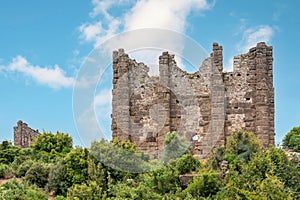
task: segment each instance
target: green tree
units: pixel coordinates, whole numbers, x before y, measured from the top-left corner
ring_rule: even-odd
[[[256,136],[253,133],[241,130],[240,131],[232,133],[230,137],[227,141],[226,147],[226,151],[228,154],[232,154],[237,156],[238,158],[243,159],[248,162],[250,159],[251,154],[252,154],[261,150],[262,146],[260,142]]]
[[[142,200],[140,199],[146,200],[159,199],[163,199],[162,195],[154,192],[151,188],[147,187],[145,184],[141,183],[132,182],[129,182],[125,183],[119,183],[113,186],[112,189],[112,193],[115,195],[110,199],[121,199]]]
[[[33,185],[34,184],[41,188],[45,188],[46,185],[48,181],[49,168],[46,164],[38,162],[34,162],[36,163],[33,163],[29,170],[26,172],[25,177],[24,177],[27,182]]]
[[[274,173],[278,178],[280,181],[284,183],[285,187],[291,189],[297,198],[300,199],[300,166],[296,163],[289,159],[286,153],[283,149],[272,147],[271,147],[268,152],[272,161],[274,165]]]
[[[91,146],[91,150],[90,152],[91,156],[95,161],[104,163],[108,170],[111,174],[113,180],[121,180],[129,178],[135,176],[129,172],[142,172],[149,171],[150,167],[150,163],[146,161],[148,161],[148,157],[142,153],[136,152],[134,144],[128,141],[126,142],[119,142],[115,140],[110,142],[104,140],[100,140],[102,141],[93,142]]]
[[[69,181],[68,182],[68,177],[67,170],[65,164],[61,161],[58,162],[50,167],[50,171],[49,173],[47,189],[50,191],[54,191],[54,194],[57,195],[64,195],[64,197],[67,193],[68,188],[73,184]]]
[[[300,126],[296,127],[295,127],[288,133],[287,133],[283,140],[283,147],[287,148],[291,148],[292,149],[296,152],[300,152]]]
[[[189,146],[185,138],[184,137],[180,137],[176,132],[168,132],[166,135],[164,145],[164,151],[163,158],[164,164],[169,164],[167,163],[171,160],[174,160],[178,158],[183,154],[188,152],[189,148]]]
[[[19,154],[20,148],[13,146],[11,142],[7,141],[3,141],[0,145],[0,163],[8,164],[12,163],[15,159],[15,158],[19,156]]]
[[[220,190],[221,186],[219,179],[220,175],[220,174],[214,171],[209,171],[207,172],[201,172],[199,173],[199,177],[195,177],[193,180],[184,191],[185,194],[191,194],[193,198],[204,197],[211,197],[213,196]]]
[[[162,195],[168,193],[175,191],[179,188],[181,188],[181,186],[179,180],[179,174],[175,167],[175,163],[171,162],[169,166],[160,168],[160,169],[150,172],[144,176],[144,178],[145,184],[155,192]]]
[[[29,186],[26,182],[20,183],[16,180],[14,179],[0,186],[0,199],[3,200],[46,200],[48,199],[48,195],[42,190],[38,188],[35,186]]]
[[[92,181],[88,181],[87,183],[77,184],[73,185],[72,187],[68,189],[67,198],[65,199],[70,200],[82,200],[80,199],[89,200],[99,200],[103,199],[104,200],[108,198],[102,189],[102,188],[98,186],[96,182]]]
[[[220,163],[224,160],[225,160],[224,156],[225,156],[226,151],[224,147],[219,147],[215,149],[211,152],[209,159],[208,160],[208,162],[210,167],[215,170],[219,170],[220,168]]]
[[[275,172],[276,168],[276,165],[272,159],[272,157],[268,151],[262,150],[252,154],[250,160],[246,163],[247,162],[242,163],[240,168],[237,172],[236,168],[231,168],[227,176],[227,181],[226,185],[217,195],[218,199],[291,199],[291,193],[289,188],[285,187],[284,183],[277,177]]]
[[[19,165],[19,166],[16,172],[17,177],[21,177],[25,176],[25,175],[27,172],[31,167],[33,163],[33,161],[29,159],[29,160],[26,161]]]
[[[0,178],[5,178],[5,176],[7,172],[8,168],[8,165],[0,163]]]
[[[72,143],[72,138],[67,134],[62,133],[58,132],[55,134],[44,132],[44,133],[39,135],[35,138],[33,144],[32,142],[31,147],[33,150],[33,154],[34,158],[39,160],[43,160],[46,162],[54,162],[58,159],[64,156],[71,151],[73,142]]]
[[[63,161],[65,165],[67,173],[67,181],[71,183],[72,185],[75,184],[80,184],[84,182],[88,179],[88,163],[89,153],[88,149],[84,148],[77,147],[77,148],[71,150],[65,157]]]
[[[199,160],[195,158],[190,154],[185,154],[176,160],[176,169],[177,169],[179,174],[183,174],[188,173],[194,171],[199,167],[201,166],[201,164]]]

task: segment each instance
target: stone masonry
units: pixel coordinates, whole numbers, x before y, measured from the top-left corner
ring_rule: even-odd
[[[272,62],[273,64],[272,48],[263,42],[250,49],[248,53],[234,57],[233,72],[223,72],[223,63],[222,46],[213,43],[213,51],[209,58],[205,59],[199,70],[193,73],[188,73],[178,67],[173,55],[165,51],[159,58],[159,76],[148,76],[149,68],[143,63],[139,63],[132,59],[121,49],[113,52],[113,74],[112,127],[112,137],[124,141],[129,140],[137,145],[137,150],[147,153],[153,158],[160,158],[163,150],[164,139],[167,132],[174,131],[183,136],[190,142],[193,154],[197,157],[204,158],[208,156],[212,148],[225,145],[230,133],[242,129],[255,133],[265,147],[274,144],[274,96]]]
[[[34,130],[31,128],[25,123],[23,123],[20,119],[17,124],[18,125],[14,127],[14,145],[20,148],[25,148],[29,147],[35,136],[36,137],[37,137],[39,133],[38,130]]]

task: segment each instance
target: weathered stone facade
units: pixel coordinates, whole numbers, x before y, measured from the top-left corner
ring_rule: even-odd
[[[175,131],[184,136],[190,141],[194,155],[202,158],[207,156],[213,147],[226,145],[226,140],[231,132],[241,129],[254,132],[260,139],[265,147],[274,143],[274,96],[272,62],[273,64],[272,48],[263,43],[258,43],[256,47],[250,49],[248,53],[236,56],[234,60],[233,72],[223,72],[223,60],[222,47],[214,43],[212,52],[209,58],[205,59],[199,70],[194,73],[188,73],[178,67],[173,55],[165,51],[159,58],[159,76],[148,76],[149,68],[144,64],[131,59],[122,49],[113,52],[113,71],[112,136],[122,141],[129,140],[137,144],[137,149],[150,154],[152,158],[160,158],[166,133],[171,131]]]
[[[34,130],[31,128],[25,123],[24,123],[20,120],[17,122],[17,126],[14,127],[14,145],[21,148],[26,148],[30,146],[31,142],[32,142],[34,137],[37,137],[39,133],[38,130]]]

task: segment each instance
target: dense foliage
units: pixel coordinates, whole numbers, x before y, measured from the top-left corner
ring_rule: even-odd
[[[300,125],[299,127],[295,127],[284,137],[283,142],[283,146],[286,148],[290,148],[294,150],[292,151],[299,152],[300,152]]]
[[[136,151],[135,145],[129,142],[122,142],[115,140],[110,142],[103,140],[92,143],[91,148],[72,147],[72,138],[66,134],[60,133],[55,134],[49,133],[44,133],[38,136],[30,148],[22,149],[13,146],[10,142],[4,141],[0,144],[0,178],[7,178],[16,177],[21,179],[13,179],[4,184],[0,185],[0,199],[34,199],[48,199],[49,194],[54,194],[54,200],[99,199],[170,199],[182,200],[205,199],[300,199],[300,166],[289,158],[283,149],[271,147],[267,150],[263,149],[255,135],[245,131],[239,131],[232,134],[227,142],[227,146],[216,148],[211,154],[209,159],[200,161],[192,156],[188,148],[186,141],[174,132],[166,134],[165,147],[161,161],[149,161],[149,156]],[[298,135],[298,128],[294,128],[285,138],[284,143],[285,147],[293,148]],[[193,178],[185,185],[181,178],[184,174]],[[116,162],[125,164],[123,166],[113,166]],[[133,169],[143,173],[129,173]],[[115,170],[122,167],[123,171]]]

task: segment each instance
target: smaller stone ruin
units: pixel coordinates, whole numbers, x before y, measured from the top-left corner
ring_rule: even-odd
[[[17,126],[14,127],[14,145],[20,148],[28,148],[32,142],[34,138],[38,136],[40,133],[39,134],[38,130],[35,130],[27,126],[29,125],[25,123],[20,120],[17,122]]]

